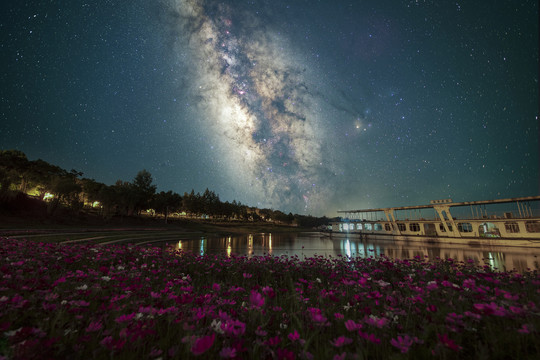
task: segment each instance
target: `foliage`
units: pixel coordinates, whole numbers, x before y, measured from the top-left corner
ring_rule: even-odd
[[[135,207],[138,213],[142,210],[148,208],[156,191],[157,186],[152,184],[153,180],[151,174],[146,170],[141,170],[136,176],[133,181],[131,190],[135,198]]]
[[[171,191],[156,193],[157,187],[153,182],[152,175],[146,170],[139,171],[131,182],[119,180],[114,185],[106,185],[92,179],[82,178],[83,173],[73,169],[69,172],[59,167],[42,160],[29,161],[24,153],[17,150],[1,150],[0,155],[0,199],[6,198],[10,190],[15,188],[24,193],[32,189],[43,199],[46,193],[56,194],[55,198],[49,205],[49,212],[54,213],[60,205],[76,210],[80,209],[85,201],[91,203],[97,201],[102,205],[101,214],[105,219],[116,215],[123,216],[139,215],[143,211],[153,207],[156,213],[168,217],[171,213],[184,212],[194,217],[232,220],[267,221],[304,227],[315,227],[328,223],[328,219],[309,216],[286,214],[278,210],[252,208],[234,200],[230,202],[222,202],[217,194],[207,188],[202,194],[192,189],[190,193],[185,192],[183,196]]]
[[[540,277],[538,273],[492,272],[489,267],[479,268],[472,264],[436,259],[391,260],[387,258],[311,258],[303,261],[285,257],[245,257],[203,256],[182,252],[173,253],[166,249],[130,246],[64,245],[1,238],[0,252],[0,356],[16,359],[37,357],[50,358],[193,358],[200,356],[205,358],[370,359],[462,358],[466,359],[517,358],[536,358],[540,355],[539,332]]]

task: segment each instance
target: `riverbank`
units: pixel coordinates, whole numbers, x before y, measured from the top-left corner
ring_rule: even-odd
[[[265,222],[229,221],[177,218],[169,218],[167,222],[162,218],[144,216],[136,217],[115,217],[106,221],[98,217],[86,216],[74,217],[74,216],[39,218],[28,216],[8,216],[4,214],[0,216],[0,235],[7,236],[21,234],[42,234],[46,232],[59,234],[77,232],[92,232],[123,231],[127,232],[148,231],[199,233],[209,236],[225,236],[237,234],[270,233],[298,233],[308,231],[313,231],[313,229]]]
[[[190,358],[369,359],[451,358],[474,359],[507,358],[533,359],[540,355],[540,346],[537,341],[540,329],[540,277],[538,273],[492,272],[487,266],[479,267],[467,262],[421,258],[391,260],[385,257],[345,259],[315,257],[300,261],[295,258],[200,255],[157,248],[128,245],[106,246],[72,244],[68,245],[2,238],[0,252],[0,289],[0,357],[16,359],[37,358],[117,358],[183,359]]]

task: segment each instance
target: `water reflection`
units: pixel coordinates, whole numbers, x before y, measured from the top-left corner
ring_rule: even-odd
[[[223,237],[204,237],[193,239],[181,239],[178,243],[167,245],[174,249],[188,251],[202,255],[207,254],[245,255],[249,257],[265,255],[282,256],[296,256],[301,259],[318,256],[331,257],[343,256],[348,257],[376,257],[382,255],[398,259],[408,259],[416,257],[433,259],[438,258],[465,261],[471,260],[480,265],[488,265],[497,270],[516,270],[521,272],[540,269],[540,249],[509,247],[475,247],[453,244],[430,244],[418,242],[405,242],[390,240],[364,240],[348,238],[333,238],[316,233],[290,234],[266,234],[239,235]]]

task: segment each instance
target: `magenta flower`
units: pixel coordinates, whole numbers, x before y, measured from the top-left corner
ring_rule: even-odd
[[[244,334],[246,326],[245,323],[242,322],[238,320],[227,320],[229,321],[224,321],[221,326],[221,329],[229,336],[238,337]]]
[[[269,339],[265,343],[272,347],[277,346],[281,341],[280,337],[278,336],[276,336]]]
[[[334,355],[333,360],[345,360],[346,358],[347,353],[346,352],[342,352],[344,353],[337,355],[339,354]]]
[[[132,320],[135,316],[136,314],[134,313],[130,313],[132,314],[124,314],[116,318],[115,321],[118,323],[128,322]]]
[[[212,345],[213,345],[215,338],[215,334],[211,334],[211,335],[204,336],[199,338],[195,340],[191,348],[191,351],[193,355],[197,356],[202,354],[209,350]]]
[[[331,344],[335,347],[341,347],[349,344],[352,343],[353,340],[350,338],[343,336],[341,336],[331,341]]]
[[[439,343],[440,343],[445,346],[452,350],[457,351],[461,350],[463,348],[462,347],[458,345],[450,338],[449,338],[447,334],[437,334],[438,339]]]
[[[121,350],[124,346],[127,340],[123,339],[115,339],[111,336],[107,336],[99,343],[103,346],[110,350]]]
[[[268,333],[259,326],[258,326],[256,330],[255,329],[255,334],[258,336],[264,337],[267,336]]]
[[[358,330],[362,328],[362,326],[361,324],[357,324],[354,320],[348,320],[346,321],[345,322],[345,326],[348,331],[354,331]]]
[[[156,357],[162,354],[163,351],[161,349],[157,348],[152,348],[152,349],[149,355],[151,357]]]
[[[508,313],[507,312],[502,306],[498,306],[496,303],[492,302],[489,304],[481,303],[475,304],[473,305],[475,309],[481,312],[486,315],[504,316]]]
[[[314,322],[323,324],[326,323],[327,319],[322,313],[322,311],[318,308],[308,308],[308,310],[310,313],[311,317]]]
[[[272,287],[266,286],[262,288],[262,291],[264,294],[265,295],[271,299],[275,297],[275,292]]]
[[[530,324],[523,324],[521,328],[517,330],[519,333],[523,334],[527,334],[531,333],[532,329]]]
[[[408,352],[410,347],[413,343],[413,339],[408,335],[404,335],[403,337],[398,335],[397,339],[392,338],[390,342],[392,344],[391,345],[397,348],[402,352],[400,353],[406,353]]]
[[[297,330],[295,329],[293,332],[288,334],[288,336],[289,340],[294,341],[292,342],[299,340],[300,338],[300,336]]]
[[[365,333],[361,331],[358,331],[358,335],[362,338],[363,338],[375,344],[379,344],[381,341],[381,339],[376,337],[376,335],[375,334],[371,334]]]
[[[254,306],[259,308],[265,305],[265,299],[263,295],[256,291],[252,290],[250,296],[250,303]]]
[[[99,331],[103,326],[101,322],[102,321],[94,321],[96,322],[91,322],[88,326],[85,331],[88,332],[92,332]]]
[[[291,351],[286,349],[281,349],[281,348],[277,350],[277,357],[279,360],[284,359],[289,360],[293,360],[295,359],[295,355],[294,352]]]
[[[236,357],[237,353],[235,348],[228,347],[224,347],[219,353],[220,357],[227,359]]]
[[[383,317],[381,318],[379,318],[373,315],[370,315],[365,321],[366,324],[374,326],[378,328],[382,328],[386,326],[387,325],[389,321],[388,319]]]

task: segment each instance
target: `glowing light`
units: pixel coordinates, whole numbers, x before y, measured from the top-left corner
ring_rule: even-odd
[[[350,258],[351,256],[351,245],[349,239],[346,239],[344,248],[346,255],[346,256]]]
[[[99,201],[95,201],[92,203],[92,207],[94,208],[102,206],[101,205]]]
[[[178,245],[177,247],[180,251],[182,248],[182,241],[180,241],[182,240],[178,241]]]
[[[232,252],[231,239],[231,237],[228,237],[227,250],[227,256],[230,257]]]
[[[253,253],[253,235],[250,234],[248,238],[248,255],[252,255]]]
[[[205,238],[203,237],[201,238],[200,249],[200,254],[201,256],[204,255],[204,250]]]
[[[54,195],[50,193],[45,193],[44,197],[42,198],[45,200],[53,199],[54,197]]]

